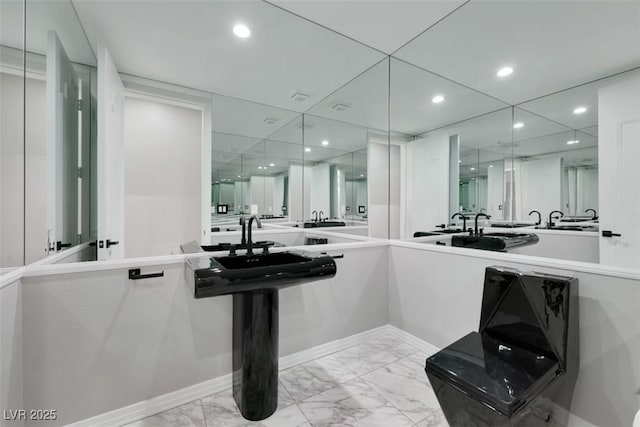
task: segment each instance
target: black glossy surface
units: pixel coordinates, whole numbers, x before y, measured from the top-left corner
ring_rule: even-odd
[[[331,227],[341,226],[345,226],[346,224],[345,222],[339,221],[314,221],[310,222],[305,222],[303,226],[305,228]]]
[[[554,360],[514,346],[506,346],[500,341],[476,332],[472,332],[462,338],[427,360],[427,374],[447,379],[459,388],[486,404],[509,416],[536,395],[538,391],[556,377],[558,365]]]
[[[271,289],[287,287],[299,283],[333,277],[336,272],[336,264],[331,256],[288,252],[215,257],[207,259],[202,258],[189,261],[194,271],[195,283],[195,298],[202,298],[248,291],[259,289]]]
[[[558,230],[559,231],[598,231],[598,227],[591,226],[569,225],[556,225],[552,227],[536,227],[536,229]]]
[[[460,235],[454,235],[452,238],[452,246],[457,247],[461,247],[494,251],[502,251],[506,250],[506,244],[504,240],[499,238],[486,237],[482,235],[478,236]]]
[[[519,223],[491,223],[491,227],[494,228],[514,228],[529,227],[534,225],[535,224]]]
[[[212,245],[201,245],[202,250],[206,252],[227,251],[234,247],[238,250],[248,249],[246,243],[237,243],[223,242]],[[252,243],[254,248],[267,246],[270,247],[284,247],[285,245],[277,242],[271,241],[257,241]]]
[[[532,413],[531,408],[545,399],[569,410],[579,365],[579,313],[577,279],[538,273],[526,273],[502,267],[486,268],[479,332],[471,333],[427,359],[425,369],[449,424],[453,427],[473,425],[509,426],[517,424],[524,416]],[[556,417],[567,417],[569,412],[559,412]],[[544,421],[540,418],[536,422],[543,426]]]
[[[435,236],[444,234],[445,233],[437,232],[425,232],[417,231],[419,232],[415,232],[413,235],[414,238],[418,237],[422,237]]]
[[[452,246],[495,251],[504,251],[510,248],[521,246],[529,245],[537,243],[539,239],[537,235],[530,233],[523,233],[494,232],[484,234],[471,236],[467,235],[455,236],[452,237]]]
[[[278,290],[268,289],[236,294],[233,297],[233,396],[244,418],[254,421],[262,420],[274,413],[277,407],[278,387],[278,357],[279,305]]]

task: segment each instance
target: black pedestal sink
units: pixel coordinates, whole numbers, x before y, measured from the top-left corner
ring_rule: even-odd
[[[337,268],[334,259],[327,255],[316,256],[308,253],[287,252],[265,253],[257,254],[233,255],[209,258],[189,259],[189,263],[194,272],[195,282],[195,299],[233,294],[233,395],[243,417],[253,421],[263,420],[275,412],[277,407],[278,385],[278,327],[279,307],[278,290],[285,287],[335,276]]]

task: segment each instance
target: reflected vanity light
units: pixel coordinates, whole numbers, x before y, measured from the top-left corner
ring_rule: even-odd
[[[494,165],[489,165],[489,168],[492,168],[493,166]]]
[[[325,140],[324,140],[320,143],[324,146],[325,146],[329,145],[329,141]]]
[[[519,129],[524,127],[524,123],[520,122],[518,122],[513,125],[514,130],[515,129]]]
[[[575,108],[573,112],[575,114],[581,114],[587,111],[587,108],[585,107],[580,106],[580,107]]]
[[[445,98],[441,95],[437,95],[432,98],[432,103],[436,103],[437,104],[443,102]]]
[[[242,38],[247,38],[251,35],[251,31],[250,30],[246,25],[242,24],[238,24],[233,27],[233,32],[237,37]]]
[[[364,177],[364,174],[361,174],[360,177]]]
[[[500,68],[497,73],[497,76],[500,77],[504,77],[508,76],[513,73],[513,68],[511,67],[505,66],[507,67]]]
[[[274,167],[276,165],[274,163],[270,163],[269,165],[270,167]]]
[[[305,147],[305,152],[310,152],[311,150],[311,148],[307,147],[306,149]]]
[[[567,145],[569,145],[578,144],[579,142],[579,140],[569,140],[571,141],[567,141]]]

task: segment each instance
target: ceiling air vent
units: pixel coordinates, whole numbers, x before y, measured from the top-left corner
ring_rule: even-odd
[[[303,102],[307,101],[310,98],[311,94],[300,91],[296,91],[291,95],[291,99],[297,102]]]
[[[314,127],[315,126],[313,123],[306,121],[305,120],[304,125],[302,121],[297,123],[297,128],[302,129],[310,129]]]
[[[263,121],[268,124],[271,125],[276,123],[281,120],[278,118],[267,116],[268,117],[264,117]]]
[[[343,103],[338,102],[331,105],[330,108],[338,112],[343,112],[349,109],[350,107],[350,105]]]

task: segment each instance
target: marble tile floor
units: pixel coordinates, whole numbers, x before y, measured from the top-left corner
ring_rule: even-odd
[[[315,426],[448,427],[435,395],[430,387],[423,368],[426,354],[392,335],[387,334],[318,359],[280,371],[279,400],[277,411],[268,419],[258,422],[247,421],[241,416],[229,389],[146,418],[130,424],[125,427],[198,427],[273,426],[282,427]]]

